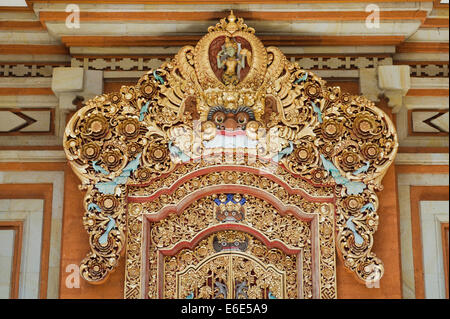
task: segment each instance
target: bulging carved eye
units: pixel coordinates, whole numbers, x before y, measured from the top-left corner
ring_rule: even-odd
[[[225,118],[225,114],[222,112],[216,112],[218,113],[214,114],[213,118],[215,122],[220,124],[224,122]]]
[[[249,118],[248,114],[241,112],[239,113],[238,113],[236,117],[237,117],[237,121],[239,124],[243,124],[247,123]]]

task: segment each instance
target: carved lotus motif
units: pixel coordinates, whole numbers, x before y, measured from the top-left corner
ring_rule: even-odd
[[[94,161],[92,160],[97,160],[99,157],[101,148],[95,143],[91,142],[86,144],[81,147],[81,156],[87,160]]]
[[[123,120],[122,120],[118,126],[118,128],[119,134],[123,136],[128,139],[135,139],[140,133],[140,125],[138,121],[136,119],[132,118],[128,118]]]
[[[116,104],[120,103],[121,99],[122,99],[122,95],[120,93],[116,92],[117,93],[112,93],[110,96],[110,100],[112,104]]]
[[[327,139],[328,140],[337,140],[342,134],[344,130],[340,121],[334,119],[330,119],[323,122],[321,126],[321,130],[323,137]]]
[[[371,160],[375,160],[380,155],[380,151],[381,151],[379,146],[373,143],[367,143],[369,144],[365,144],[361,149],[361,152],[366,159]]]
[[[83,134],[97,140],[104,138],[108,135],[109,131],[109,126],[105,117],[101,115],[92,115],[87,119],[82,131]]]
[[[110,171],[113,171],[120,167],[123,163],[123,155],[117,150],[111,150],[102,154],[102,162],[107,166]]]
[[[371,114],[367,112],[362,113],[357,115],[354,121],[353,126],[353,131],[355,135],[363,139],[373,138],[381,133],[381,126],[377,123],[375,118]]]

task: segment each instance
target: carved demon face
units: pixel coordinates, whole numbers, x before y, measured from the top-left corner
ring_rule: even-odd
[[[243,207],[240,205],[233,205],[232,207],[228,207],[226,206],[222,207],[218,207],[216,211],[216,216],[219,221],[224,222],[239,222],[243,220],[245,212]]]
[[[236,109],[231,110],[226,108],[222,106],[218,106],[211,109],[208,114],[208,121],[213,122],[218,130],[225,130],[230,131],[241,130],[245,130],[248,123],[255,120],[255,116],[251,108],[245,107],[240,107]]]
[[[248,238],[243,239],[245,240],[240,240],[236,239],[235,241],[229,241],[223,238],[219,239],[216,235],[213,240],[213,247],[216,252],[227,251],[244,251],[247,249],[248,245]]]

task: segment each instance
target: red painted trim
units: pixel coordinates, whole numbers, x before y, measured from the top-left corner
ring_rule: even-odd
[[[286,206],[273,195],[262,190],[247,186],[233,185],[215,185],[202,190],[202,188],[191,194],[176,205],[166,206],[161,211],[156,214],[143,214],[146,218],[143,220],[145,233],[144,237],[150,233],[150,222],[156,222],[161,220],[172,213],[179,215],[191,204],[200,198],[219,192],[245,191],[245,193],[258,197],[268,202],[273,205],[280,215],[284,216],[288,214],[292,214],[297,218],[309,222],[311,231],[311,243],[312,279],[314,283],[313,298],[319,298],[320,294],[319,288],[320,278],[319,259],[319,251],[318,214],[307,214],[302,212],[299,207],[290,205]],[[291,249],[278,240],[271,241],[258,231],[245,225],[234,223],[223,223],[208,228],[200,232],[190,241],[182,241],[178,243],[171,249],[162,249],[158,251],[158,274],[157,283],[159,288],[158,293],[159,298],[163,298],[163,260],[162,256],[167,256],[174,255],[182,249],[187,248],[192,249],[201,240],[208,235],[221,230],[236,230],[246,232],[254,236],[261,241],[269,248],[277,248],[288,254],[295,254],[299,255],[302,251],[301,249]],[[146,238],[143,255],[146,261],[145,268],[148,273],[148,268],[147,251],[150,243],[150,239]],[[145,279],[145,284],[144,291],[146,297],[148,294],[148,275]]]
[[[280,241],[276,240],[271,241],[258,231],[247,226],[242,224],[230,223],[226,223],[222,224],[216,225],[199,232],[191,241],[182,241],[176,244],[173,248],[169,249],[162,249],[158,251],[165,256],[171,256],[177,254],[180,250],[188,248],[188,249],[192,249],[203,239],[207,236],[216,232],[227,230],[233,230],[240,231],[248,233],[264,243],[264,245],[270,249],[275,248],[279,249],[285,253],[289,255],[300,253],[301,249],[293,249],[289,248]]]
[[[309,180],[298,174],[294,174],[288,171],[286,167],[282,164],[274,162],[270,159],[264,158],[257,156],[255,156],[255,160],[258,159],[262,162],[269,162],[282,168],[292,176],[296,178],[301,179],[306,182],[315,187],[321,188],[326,187],[333,187],[337,184],[320,184],[314,183],[310,180]],[[131,186],[144,187],[149,185],[155,181],[162,179],[172,174],[173,171],[162,175],[151,179],[147,183],[134,184],[129,185]],[[240,167],[246,167],[250,169],[250,167],[241,165],[241,166],[228,165],[226,166],[220,165],[223,167],[233,168]],[[235,154],[228,152],[222,152],[221,154],[215,153],[213,154],[217,155]],[[186,163],[196,162],[202,158],[196,158]],[[175,170],[180,166],[187,164],[185,163],[181,163],[176,165]],[[258,171],[265,170],[264,169],[255,169]],[[249,155],[247,152],[242,155]],[[209,167],[210,168],[216,168],[213,166]],[[266,174],[259,174],[265,176]]]
[[[216,186],[211,186],[206,189],[197,190],[186,197],[176,205],[168,205],[155,214],[146,214],[147,219],[152,222],[156,222],[165,218],[170,214],[174,213],[178,215],[182,213],[189,205],[203,197],[218,193],[231,193],[235,192],[247,194],[263,199],[273,205],[282,216],[291,214],[303,220],[309,221],[314,219],[315,214],[309,214],[301,211],[298,206],[290,205],[285,205],[277,198],[263,190],[241,185],[214,185]],[[334,202],[334,198],[330,198],[323,202]],[[144,200],[132,201],[128,202],[145,202]]]
[[[246,136],[247,134],[246,132],[242,130],[232,131],[222,130],[218,130],[216,133],[216,135],[231,136]]]
[[[287,190],[289,194],[298,194],[307,199],[314,202],[323,202],[321,201],[330,202],[328,197],[314,197],[308,194],[304,191],[300,189],[294,189],[284,181],[272,174],[262,174],[263,171],[259,169],[251,167],[230,165],[228,166],[213,166],[188,173],[178,180],[168,188],[160,189],[148,196],[142,197],[128,197],[128,202],[143,202],[152,201],[163,194],[171,194],[182,184],[189,180],[199,176],[205,175],[212,172],[232,171],[241,172],[246,172],[260,176],[263,176],[271,180]],[[132,187],[144,187],[150,184],[136,184]],[[323,187],[331,187],[334,185],[320,185]],[[319,185],[312,185],[317,187]]]

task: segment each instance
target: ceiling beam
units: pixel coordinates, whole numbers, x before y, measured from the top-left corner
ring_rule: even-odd
[[[62,36],[61,41],[68,47],[109,47],[142,46],[147,47],[160,46],[164,47],[173,46],[196,45],[202,36],[200,35],[185,35],[181,36],[130,36],[126,37],[120,36]],[[398,45],[406,39],[402,36],[308,36],[276,35],[260,35],[259,39],[263,42],[265,46],[347,46],[370,45]]]
[[[80,22],[94,21],[98,22],[103,21],[107,22],[110,21],[218,21],[224,17],[224,12],[218,11],[154,12],[130,12],[126,11],[118,12],[92,12],[80,11]],[[366,20],[370,13],[363,11],[259,11],[236,11],[235,15],[246,20],[263,21],[362,21]],[[427,11],[415,10],[405,10],[401,11],[380,11],[380,20],[416,20],[425,21],[427,15]],[[41,11],[39,17],[42,22],[61,22],[65,21],[69,13],[58,11]]]

